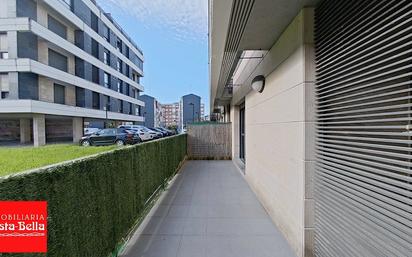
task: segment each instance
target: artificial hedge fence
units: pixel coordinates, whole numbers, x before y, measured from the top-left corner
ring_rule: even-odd
[[[186,135],[181,135],[120,149],[72,162],[58,165],[33,172],[19,174],[0,179],[0,200],[48,200],[48,252],[46,256],[55,257],[107,257],[127,233],[144,210],[145,204],[152,194],[172,176],[186,156]],[[44,256],[44,254],[4,254],[1,256]]]

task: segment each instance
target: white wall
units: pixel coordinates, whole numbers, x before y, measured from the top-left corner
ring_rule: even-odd
[[[245,96],[246,118],[246,152],[245,177],[250,184],[276,224],[283,233],[298,256],[311,256],[312,251],[313,227],[312,173],[314,162],[314,102],[315,78],[313,46],[313,9],[304,9],[289,26],[262,62],[260,69],[266,71],[266,87],[262,94],[252,91]],[[238,126],[235,121],[233,127],[236,140]],[[236,158],[238,144],[234,141],[234,155]],[[238,115],[234,107],[233,116]]]

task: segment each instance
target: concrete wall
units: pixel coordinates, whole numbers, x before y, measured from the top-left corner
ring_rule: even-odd
[[[313,47],[313,9],[305,9],[296,17],[270,51],[260,65],[266,65],[266,82],[265,89],[262,94],[252,91],[245,96],[246,122],[246,148],[245,177],[254,190],[273,220],[283,233],[295,251],[298,256],[312,256],[313,218],[312,181],[314,161],[314,85],[315,77]],[[238,155],[236,139],[238,133],[234,132],[234,154]],[[233,108],[232,117],[236,124],[237,109]],[[234,124],[233,129],[238,131],[238,125]]]

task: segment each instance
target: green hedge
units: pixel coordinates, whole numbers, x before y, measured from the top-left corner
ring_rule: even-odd
[[[48,200],[48,256],[59,257],[107,257],[115,248],[117,243],[121,241],[142,213],[146,202],[154,192],[172,176],[186,155],[186,135],[181,135],[121,149],[67,164],[61,165],[35,172],[17,175],[0,179],[0,200]],[[7,254],[7,256],[45,256],[32,254]]]

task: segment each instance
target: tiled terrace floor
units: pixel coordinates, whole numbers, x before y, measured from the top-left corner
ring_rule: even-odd
[[[241,175],[231,161],[188,161],[183,167],[181,172],[171,186],[162,196],[157,204],[129,242],[123,253],[122,257],[270,257],[284,257],[295,256],[288,244],[271,220]]]

